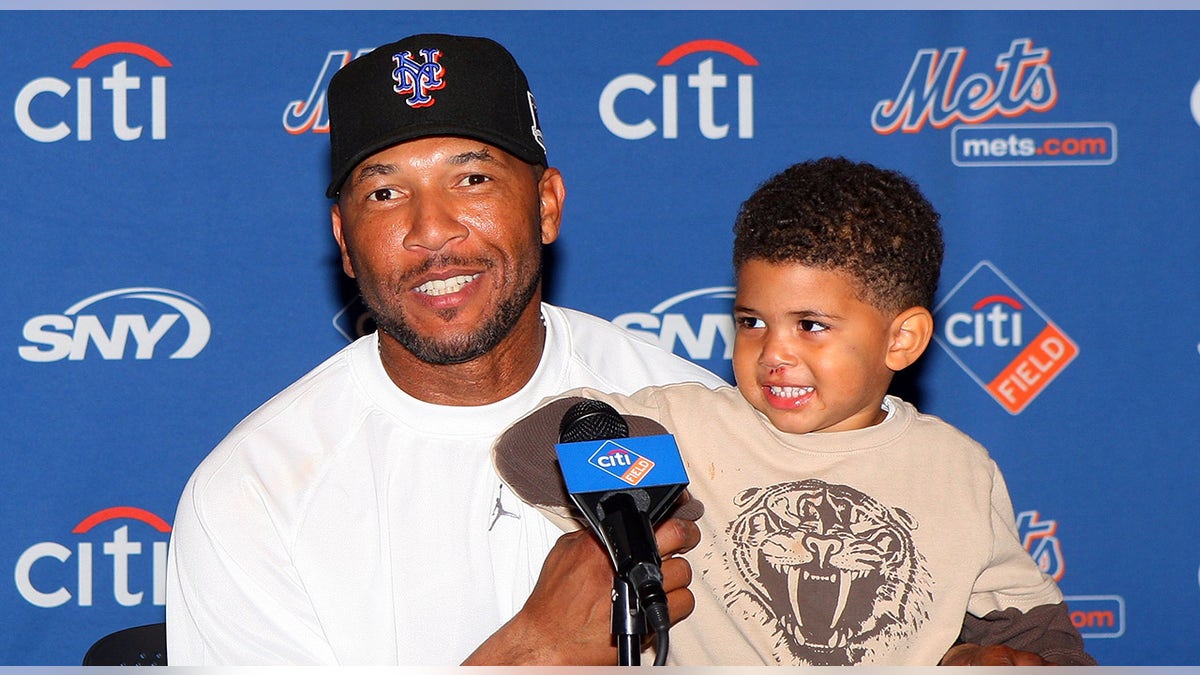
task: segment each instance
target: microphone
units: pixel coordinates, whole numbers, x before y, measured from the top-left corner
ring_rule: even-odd
[[[630,438],[628,423],[611,405],[599,400],[585,399],[573,405],[562,417],[556,450],[568,494],[607,549],[618,576],[632,587],[652,628],[661,635],[669,629],[669,618],[662,583],[661,560],[652,527],[664,518],[689,482],[673,437],[668,434]]]
[[[572,530],[588,524],[566,489],[556,448],[560,440],[561,422],[569,409],[587,399],[577,396],[551,400],[523,417],[504,431],[492,447],[493,466],[506,487],[524,502],[535,507],[564,530]],[[657,421],[637,415],[618,415],[626,423],[629,437],[667,435],[668,431]],[[686,502],[668,507],[665,514],[655,514],[651,521],[655,524],[667,517],[696,521],[704,512],[703,502],[693,497]],[[686,473],[681,471],[681,483],[687,482]]]
[[[655,562],[658,551],[652,532],[629,514],[643,513],[653,526],[668,517],[697,521],[705,510],[702,502],[694,497],[682,503],[674,501],[688,481],[674,441],[659,421],[636,415],[622,415],[605,403],[573,395],[547,401],[506,429],[492,446],[492,463],[503,484],[525,503],[533,506],[565,531],[588,527],[601,540],[616,570],[621,559],[630,570],[637,562]],[[591,454],[562,456],[559,450],[590,439],[598,445],[606,440],[632,447],[635,453],[656,463],[634,486],[588,464]],[[637,636],[645,633],[643,613],[630,582],[614,574],[613,633],[617,638],[620,665],[635,665],[640,657]],[[610,495],[614,500],[605,507],[605,514],[626,520],[612,531],[617,544],[613,553],[603,529],[597,529],[590,518],[599,512],[586,504],[598,504],[603,494],[624,491],[633,502],[633,508],[616,506],[615,502],[626,498]],[[664,661],[669,649],[668,639],[669,621],[665,605],[654,605],[661,608],[661,616],[651,616],[658,643],[655,665]],[[607,452],[597,457],[597,462],[633,470],[635,458],[618,452],[609,459]],[[605,486],[585,484],[590,473],[592,479],[608,478],[616,483]],[[664,459],[660,449],[646,450],[642,443],[665,443],[668,449]],[[653,569],[642,566],[637,574],[654,577]],[[641,532],[636,546],[625,532]],[[665,437],[659,441],[647,441],[645,437]],[[586,503],[580,506],[575,495]],[[645,589],[653,597],[653,588]]]

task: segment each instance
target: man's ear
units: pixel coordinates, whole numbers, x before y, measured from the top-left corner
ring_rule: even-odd
[[[541,244],[549,244],[555,241],[559,235],[562,216],[562,209],[566,194],[565,187],[561,174],[557,169],[551,167],[544,170],[538,184],[540,205],[541,225]]]
[[[933,336],[934,320],[929,310],[923,307],[912,307],[899,313],[892,322],[890,329],[890,340],[885,360],[889,370],[899,371],[914,363],[924,352]]]
[[[355,278],[355,275],[345,242],[345,236],[343,230],[339,204],[334,203],[331,208],[331,218],[333,235],[340,249],[344,273],[351,278]]]

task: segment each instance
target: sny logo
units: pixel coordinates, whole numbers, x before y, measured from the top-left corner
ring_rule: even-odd
[[[157,288],[125,288],[97,294],[75,303],[61,314],[36,315],[25,323],[22,335],[30,344],[20,346],[18,350],[22,359],[32,362],[79,361],[85,358],[90,345],[94,345],[103,360],[118,360],[124,358],[127,344],[131,336],[136,346],[133,358],[137,360],[153,359],[156,348],[168,334],[178,335],[180,330],[171,331],[181,317],[185,319],[186,335],[181,336],[169,359],[191,359],[204,349],[211,335],[211,324],[196,299],[172,290]],[[105,327],[100,315],[93,309],[98,305],[107,310],[103,313],[111,316],[111,329]]]
[[[444,75],[446,69],[438,62],[442,51],[435,49],[423,49],[419,51],[426,62],[420,63],[413,60],[411,52],[406,51],[393,55],[393,61],[397,64],[392,76],[397,83],[393,88],[396,93],[410,95],[406,102],[410,107],[419,108],[434,105],[435,99],[428,93],[445,87]]]
[[[732,376],[730,365],[735,331],[731,303],[736,291],[733,287],[724,286],[698,289],[679,294],[662,301],[648,312],[629,312],[618,315],[612,321],[643,339],[705,366],[727,379]],[[718,350],[718,337],[723,347]]]
[[[653,461],[613,441],[607,441],[601,445],[589,460],[590,464],[631,485],[637,485],[648,475],[655,465]]]
[[[642,140],[659,131],[660,127],[649,116],[633,122],[625,120],[617,112],[617,99],[628,91],[637,91],[649,97],[659,87],[656,81],[642,74],[628,73],[612,79],[600,94],[599,109],[602,122],[611,133],[626,140]],[[696,90],[697,121],[700,132],[706,139],[723,139],[729,134],[730,124],[718,123],[716,112],[721,99],[719,90],[727,88],[729,77],[714,70],[714,59],[710,56],[699,63],[696,72],[686,76],[687,86]],[[679,138],[680,100],[678,74],[664,74],[661,79],[661,103],[655,106],[651,100],[634,99],[624,110],[661,111],[661,136],[670,139]],[[739,46],[720,40],[695,40],[675,47],[662,56],[655,65],[662,67],[671,66],[685,57],[704,52],[713,52],[730,57],[743,66],[758,66],[758,60]],[[737,139],[749,139],[754,137],[753,76],[741,73],[737,78],[736,101]]]
[[[18,94],[13,108],[18,127],[28,138],[44,143],[52,143],[65,139],[74,132],[77,141],[93,140],[93,78],[80,77],[75,80],[75,130],[64,120],[35,120],[33,111],[36,107],[44,111],[45,106],[36,106],[34,100],[47,93],[65,99],[72,91],[71,84],[59,78],[46,76],[27,83]],[[112,65],[111,74],[101,78],[101,87],[111,92],[111,114],[113,135],[121,141],[133,141],[142,137],[144,126],[130,124],[130,112],[138,108],[134,103],[146,104],[144,99],[138,99],[132,94],[142,88],[142,78],[130,74],[128,59],[123,58]],[[129,42],[112,42],[90,49],[72,63],[71,68],[81,70],[104,58],[115,55],[130,55],[139,57],[160,68],[172,68],[171,62],[159,52],[145,45]],[[167,138],[166,115],[166,77],[157,75],[150,78],[149,111],[150,139],[161,140]]]
[[[1075,343],[988,261],[982,261],[951,291],[935,310],[936,321],[941,328],[934,338],[953,360],[1011,414],[1018,414],[1078,355],[1079,350]]]

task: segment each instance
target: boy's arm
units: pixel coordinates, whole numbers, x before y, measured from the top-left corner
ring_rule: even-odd
[[[1003,475],[994,465],[991,490],[993,549],[991,562],[976,579],[959,638],[942,659],[942,665],[1096,665],[1095,660],[1084,651],[1082,637],[1071,621],[1057,584],[1036,564],[1023,544]]]
[[[1083,640],[1071,621],[1065,603],[1039,605],[1026,612],[1013,608],[991,612],[981,618],[967,614],[958,640],[942,659],[940,665],[1097,665],[1097,661],[1084,651]]]

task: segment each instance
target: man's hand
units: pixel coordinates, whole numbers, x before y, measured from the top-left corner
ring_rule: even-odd
[[[486,641],[465,661],[463,665],[616,665],[617,655],[611,624],[613,569],[607,553],[589,529],[562,535],[549,554],[530,597],[521,611]],[[663,560],[663,584],[673,625],[694,610],[695,599],[687,587],[692,578],[690,564],[682,558],[673,556],[691,549],[699,542],[700,534],[695,522],[673,518],[662,522],[656,530],[656,538]]]
[[[984,645],[964,643],[952,647],[946,654],[939,665],[948,666],[1053,666],[1058,665],[1045,660],[1037,653],[1016,650],[1004,645]]]

